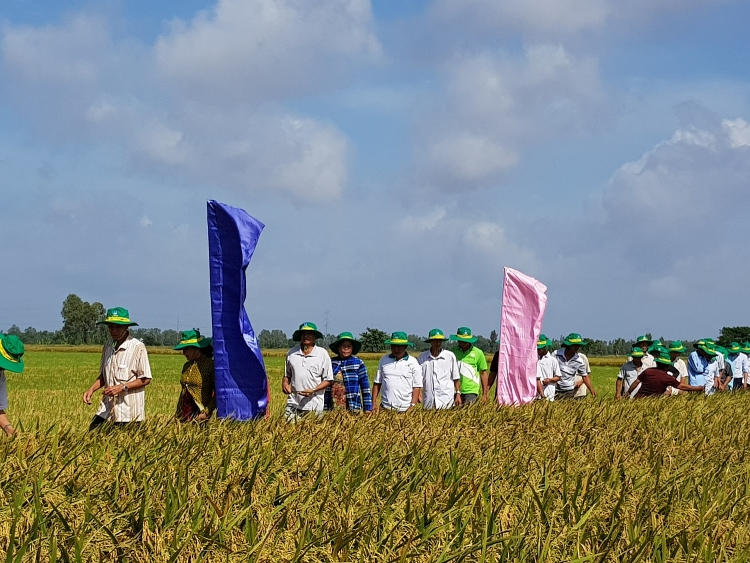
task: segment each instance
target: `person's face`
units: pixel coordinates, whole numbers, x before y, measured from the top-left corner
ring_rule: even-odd
[[[400,359],[405,356],[406,350],[406,345],[393,345],[393,344],[389,347],[391,347],[391,353],[396,359]]]
[[[578,353],[580,349],[580,345],[575,344],[568,347],[568,350],[569,348],[571,354],[574,355]]]
[[[674,362],[679,356],[680,355],[679,352],[674,351],[670,351],[670,357],[672,362]]]
[[[345,340],[339,344],[338,349],[338,355],[342,358],[347,358],[351,356],[353,352],[353,344],[349,341]]]
[[[107,326],[110,336],[114,342],[118,342],[125,337],[128,331],[128,327],[127,326],[112,324],[108,324]]]
[[[199,348],[192,346],[181,349],[183,354],[188,361],[193,361],[199,359],[202,354]]]
[[[432,339],[434,340],[430,340],[430,345],[433,352],[442,350],[443,345],[443,341],[439,339]]]
[[[458,346],[461,350],[465,352],[469,350],[472,346],[472,344],[468,342],[458,341]]]
[[[315,343],[315,333],[311,331],[302,331],[300,335],[300,342],[301,346],[306,347],[312,347]]]
[[[540,358],[544,357],[545,356],[547,352],[547,348],[545,347],[543,348],[537,348],[538,356]]]
[[[650,345],[648,342],[642,342],[637,345],[643,350],[644,354],[647,353],[648,353],[648,349]]]

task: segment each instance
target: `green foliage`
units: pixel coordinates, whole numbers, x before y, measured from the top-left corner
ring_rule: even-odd
[[[717,344],[726,347],[733,341],[741,344],[745,341],[750,341],[750,327],[723,327],[717,340]]]
[[[294,345],[282,330],[275,329],[270,331],[263,328],[258,337],[258,341],[261,348],[266,349],[287,349]]]
[[[91,303],[85,302],[75,294],[69,294],[63,303],[61,314],[63,318],[62,335],[68,344],[82,344],[103,343],[106,338],[106,330],[95,323],[103,319],[105,312],[103,305],[98,302]]]
[[[161,329],[155,328],[147,328],[131,327],[130,332],[132,336],[141,340],[147,346],[175,346],[179,341],[179,335],[177,331],[170,329],[162,331]]]
[[[389,337],[389,335],[381,330],[368,327],[360,336],[359,340],[362,342],[362,351],[367,352],[379,352],[385,350],[385,342]]]

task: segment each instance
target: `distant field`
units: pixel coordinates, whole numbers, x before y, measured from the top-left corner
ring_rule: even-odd
[[[247,424],[213,421],[204,428],[173,421],[182,357],[174,354],[151,354],[154,381],[147,391],[148,421],[137,429],[88,434],[85,430],[96,408],[83,405],[79,398],[98,371],[98,352],[47,352],[31,349],[24,375],[9,374],[10,416],[23,430],[16,440],[0,440],[0,551],[7,561],[238,561],[379,561],[625,561],[750,561],[750,436],[746,424],[750,395],[623,401],[612,401],[617,366],[593,366],[593,380],[603,399],[555,403],[539,402],[523,408],[498,408],[493,405],[435,413],[418,410],[408,415],[349,416],[339,412],[293,426],[281,422],[283,356],[266,358],[272,385],[271,419]],[[366,359],[372,372],[377,358]]]

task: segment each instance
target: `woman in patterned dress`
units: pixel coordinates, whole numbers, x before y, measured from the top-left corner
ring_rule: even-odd
[[[203,422],[209,419],[216,408],[214,381],[214,368],[212,339],[201,335],[197,329],[183,331],[180,336],[180,342],[174,349],[181,350],[187,361],[183,367],[180,380],[181,390],[177,406],[176,415],[181,422],[187,422],[192,421]]]

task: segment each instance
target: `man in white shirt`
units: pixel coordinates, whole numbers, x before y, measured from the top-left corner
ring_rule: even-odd
[[[550,353],[550,349],[553,343],[552,340],[547,338],[545,334],[540,334],[537,344],[538,357],[537,370],[537,385],[538,399],[546,399],[550,401],[554,401],[555,391],[555,385],[561,378],[561,373],[559,364],[556,358]]]
[[[284,375],[282,379],[282,391],[288,396],[285,412],[285,417],[288,422],[296,422],[310,413],[321,414],[324,409],[324,399],[325,389],[331,385],[334,379],[330,357],[327,350],[315,344],[316,340],[324,338],[314,323],[308,322],[301,324],[298,330],[293,333],[293,340],[301,343],[289,351],[287,355]]]
[[[748,358],[744,353],[742,348],[738,342],[731,342],[727,349],[728,353],[726,360],[731,366],[733,377],[731,390],[735,391],[747,389],[748,381]]]
[[[670,341],[668,348],[673,365],[678,371],[678,382],[683,380],[687,381],[688,377],[687,365],[680,355],[685,353],[687,350],[682,341]]]
[[[642,362],[646,369],[657,366],[653,355],[648,351],[653,344],[655,342],[646,335],[642,335],[637,337],[635,345],[643,350],[644,354],[642,358]],[[632,360],[632,357],[629,357],[628,360]],[[623,390],[627,392],[627,388]]]
[[[643,358],[645,354],[640,346],[633,346],[630,356],[631,359],[622,366],[617,376],[616,385],[616,399],[624,398],[628,398],[628,391],[633,383],[636,381],[641,372],[648,368],[643,363]],[[637,387],[634,391],[637,392]]]
[[[451,351],[443,349],[443,342],[448,339],[440,329],[431,329],[426,342],[430,344],[430,350],[424,351],[418,358],[418,362],[421,366],[423,382],[423,409],[435,409],[450,408],[455,404],[461,406],[460,388],[459,384],[460,376],[458,363],[455,356]]]
[[[374,381],[373,390],[373,410],[377,412],[382,404],[383,408],[400,412],[406,412],[410,410],[417,404],[422,386],[422,372],[421,367],[415,358],[406,353],[407,347],[414,347],[409,341],[405,332],[394,332],[385,344],[390,345],[391,353],[381,358]]]
[[[120,426],[145,420],[145,388],[151,381],[152,375],[145,345],[139,340],[130,335],[129,326],[139,326],[130,320],[129,310],[119,307],[108,309],[104,320],[96,324],[106,324],[111,340],[104,345],[100,365],[99,376],[83,395],[83,403],[90,404],[94,393],[99,389],[103,388],[102,399],[99,408],[89,427],[91,431],[109,421],[115,425]]]

